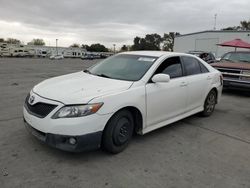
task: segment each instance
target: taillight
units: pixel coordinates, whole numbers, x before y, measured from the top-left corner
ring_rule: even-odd
[[[220,82],[222,86],[223,84],[223,75],[221,73],[220,78]]]

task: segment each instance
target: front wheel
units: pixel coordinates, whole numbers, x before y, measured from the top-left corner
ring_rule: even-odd
[[[210,116],[213,112],[215,108],[217,96],[217,94],[215,90],[211,90],[207,96],[204,104],[204,109],[202,113],[201,112],[202,116],[206,117]]]
[[[127,110],[124,110],[117,112],[108,122],[105,129],[103,134],[102,147],[107,151],[111,153],[116,154],[122,151],[128,146],[129,142],[130,141],[133,134],[134,126],[134,122],[132,114]]]

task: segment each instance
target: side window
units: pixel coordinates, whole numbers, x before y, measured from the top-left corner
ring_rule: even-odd
[[[215,60],[215,56],[211,53],[210,54],[210,58],[211,60]]]
[[[230,58],[231,54],[232,53],[227,53],[220,58],[223,59],[228,60]]]
[[[164,74],[168,74],[172,80],[173,77],[174,78],[180,77],[184,75],[183,74],[180,58],[178,57],[173,57],[166,59],[157,69],[155,73],[156,74],[162,73]]]
[[[186,75],[193,75],[202,73],[201,70],[201,68],[199,64],[200,64],[199,61],[192,57],[190,57],[184,56],[183,58],[182,56],[184,67],[185,67]]]

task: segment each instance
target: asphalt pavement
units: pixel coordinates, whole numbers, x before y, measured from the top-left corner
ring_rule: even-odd
[[[89,152],[72,154],[51,148],[41,143],[28,133],[23,125],[22,112],[22,107],[25,97],[34,85],[45,79],[52,77],[82,70],[92,65],[98,61],[75,59],[56,60],[25,58],[0,58],[0,187],[6,188],[23,187],[36,187],[40,188],[49,187],[82,187],[86,188],[109,187],[158,188],[162,187],[181,188],[209,188],[213,187],[224,188],[250,188],[250,92],[224,91],[221,101],[216,107],[214,114],[206,119],[195,115],[142,136],[135,136],[127,149],[118,155],[112,155],[100,150]]]

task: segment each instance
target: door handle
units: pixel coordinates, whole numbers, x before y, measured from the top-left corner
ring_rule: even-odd
[[[213,77],[209,76],[208,75],[207,80],[211,80],[212,78]]]
[[[181,82],[180,86],[183,87],[187,86],[188,85],[187,82]]]

